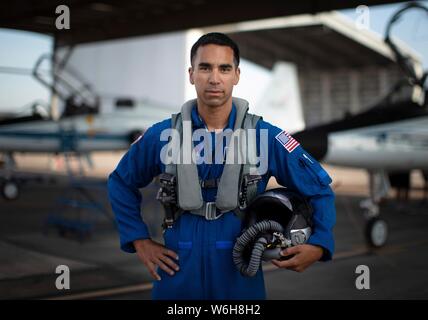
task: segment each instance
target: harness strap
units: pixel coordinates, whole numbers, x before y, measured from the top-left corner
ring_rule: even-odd
[[[167,184],[162,188],[170,190],[162,193],[160,189],[158,194],[164,194],[164,197],[158,196],[159,200],[164,204],[166,214],[163,226],[172,227],[173,222],[185,211],[201,216],[208,220],[218,219],[223,213],[232,211],[242,218],[242,211],[257,194],[257,182],[262,179],[260,175],[255,174],[257,155],[257,147],[255,135],[247,134],[247,157],[244,164],[228,163],[224,164],[223,174],[227,176],[223,179],[214,179],[202,180],[198,178],[196,164],[181,164],[178,171],[177,161],[165,165],[165,173],[175,177],[174,183]],[[241,129],[255,129],[258,121],[262,117],[247,113],[248,104],[245,100],[234,98],[234,103],[239,107],[235,123],[234,130]],[[183,120],[190,120],[190,113],[195,101],[190,101],[184,104],[180,113],[171,115],[171,128],[176,129],[180,134],[180,143],[183,144]],[[217,188],[216,202],[205,202],[202,198],[201,188]],[[173,146],[170,138],[169,147],[178,147],[181,151],[183,146]],[[165,196],[168,194],[174,194],[175,198]],[[238,147],[238,152],[242,152],[242,148]],[[174,192],[170,189],[174,187]]]

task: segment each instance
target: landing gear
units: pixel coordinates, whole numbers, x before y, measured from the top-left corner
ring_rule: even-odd
[[[19,194],[19,187],[17,182],[13,180],[7,180],[3,182],[1,186],[1,191],[2,195],[5,199],[10,201],[15,200],[18,198]]]
[[[385,220],[381,219],[380,216],[379,204],[381,199],[386,196],[390,188],[389,180],[388,177],[384,171],[369,172],[370,192],[370,198],[364,200],[360,203],[360,207],[363,209],[366,223],[364,234],[368,246],[372,248],[379,248],[385,245],[388,237],[388,226]]]
[[[388,235],[388,226],[385,220],[376,217],[369,219],[366,224],[365,231],[365,238],[368,245],[373,248],[379,248],[385,245]]]
[[[4,199],[11,201],[17,199],[19,195],[19,185],[17,180],[13,178],[13,173],[16,166],[16,162],[14,158],[12,153],[7,153],[3,154],[0,154],[1,158],[1,163],[2,175],[4,177],[0,181],[0,192]]]

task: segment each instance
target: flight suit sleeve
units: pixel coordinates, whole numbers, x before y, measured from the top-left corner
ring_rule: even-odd
[[[324,253],[321,259],[324,261],[332,259],[334,251],[334,240],[333,229],[336,220],[335,199],[334,193],[329,185],[332,181],[327,173],[315,159],[300,146],[291,136],[287,136],[285,131],[275,128],[269,140],[270,144],[269,153],[269,163],[270,175],[275,177],[278,183],[308,198],[314,210],[313,215],[313,231],[307,243],[322,247]]]
[[[155,129],[151,126],[139,140],[133,143],[130,148],[122,158],[114,171],[109,175],[108,184],[109,197],[112,208],[114,212],[120,237],[120,246],[123,251],[132,253],[136,250],[133,245],[133,240],[150,238],[149,232],[147,226],[143,221],[141,214],[141,208],[142,196],[139,189],[146,186],[159,174],[158,155],[158,145],[159,139]]]

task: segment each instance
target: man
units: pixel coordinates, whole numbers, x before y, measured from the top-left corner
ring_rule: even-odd
[[[265,299],[264,279],[261,268],[254,277],[243,277],[232,262],[232,247],[241,230],[241,220],[232,210],[220,212],[216,207],[214,219],[209,219],[190,210],[185,210],[164,233],[165,246],[151,240],[147,228],[140,216],[141,195],[138,189],[148,185],[153,178],[166,171],[168,167],[160,154],[169,141],[164,139],[162,133],[171,128],[174,121],[167,119],[150,127],[141,139],[134,143],[109,178],[109,195],[119,228],[122,249],[127,252],[136,252],[155,280],[152,295],[154,299]],[[334,249],[334,241],[332,231],[335,221],[334,194],[329,186],[331,179],[316,161],[306,153],[298,143],[284,131],[262,120],[258,120],[256,124],[257,142],[261,143],[261,132],[267,132],[267,153],[260,156],[260,161],[267,161],[267,167],[257,184],[257,193],[263,192],[270,177],[274,176],[280,184],[309,198],[314,210],[314,230],[307,243],[284,250],[281,255],[294,257],[286,261],[272,260],[277,267],[301,272],[318,260],[331,260]],[[213,137],[225,130],[235,129],[243,105],[247,104],[244,100],[232,98],[233,87],[238,84],[240,76],[238,47],[228,36],[218,33],[211,33],[203,36],[193,45],[191,52],[190,82],[196,87],[197,99],[186,104],[182,109],[182,118],[186,106],[190,106],[191,131],[202,130]],[[195,180],[208,181],[223,180],[222,174],[226,169],[225,161],[218,163],[201,162],[197,164]],[[203,201],[213,203],[228,194],[219,196],[220,188],[215,184],[201,189]],[[188,176],[178,174],[179,185],[183,194],[187,191],[181,180],[185,180]],[[199,181],[188,181],[188,188],[199,185]],[[218,152],[213,145],[203,151]],[[262,148],[258,145],[259,155]],[[199,146],[195,140],[193,146]]]

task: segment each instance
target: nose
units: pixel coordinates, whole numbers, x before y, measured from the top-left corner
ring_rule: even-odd
[[[210,84],[214,85],[219,84],[220,81],[219,72],[215,67],[210,74],[209,80]]]

